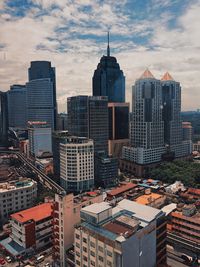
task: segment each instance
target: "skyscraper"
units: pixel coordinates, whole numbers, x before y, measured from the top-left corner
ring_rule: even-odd
[[[161,80],[156,79],[148,69],[147,69],[139,79],[135,83],[133,87],[133,99],[132,103],[133,107],[133,113],[131,125],[131,146],[127,147],[123,147],[122,155],[122,159],[120,162],[120,168],[125,170],[125,169],[135,173],[136,175],[141,176],[148,174],[148,168],[152,167],[157,163],[164,159],[170,159],[183,157],[187,157],[191,152],[191,141],[182,141],[182,131],[180,118],[181,104],[181,91],[180,84],[174,81],[170,75],[166,73]]]
[[[107,96],[108,98],[108,102],[125,102],[125,77],[115,57],[111,56],[110,57],[109,36],[109,32],[108,34],[108,38],[107,55],[102,57],[101,58],[96,70],[95,71],[93,77],[93,96]]]
[[[7,99],[7,94],[5,92],[1,92],[0,90],[0,145],[7,145],[8,139],[8,116]]]
[[[27,128],[27,105],[26,86],[24,85],[18,85],[16,84],[11,86],[9,91],[7,92],[8,106],[8,107],[9,127],[16,128]]]
[[[32,61],[30,67],[28,71],[29,75],[29,82],[26,84],[27,88],[27,94],[28,116],[28,120],[38,120],[47,121],[51,125],[52,129],[56,129],[57,110],[56,97],[56,85],[55,68],[51,66],[51,62],[45,61]]]
[[[121,156],[122,147],[129,144],[129,103],[110,103],[108,104],[109,112],[109,142],[108,140],[109,148],[109,155],[112,155],[118,158],[122,157]]]
[[[88,96],[76,96],[72,97],[68,97],[67,101],[68,117],[69,133],[81,137],[86,137],[94,140],[94,149],[95,153],[101,151],[108,152],[108,104],[107,97],[103,97],[99,96],[100,97]]]

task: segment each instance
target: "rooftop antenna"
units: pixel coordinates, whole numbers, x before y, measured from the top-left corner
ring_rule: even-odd
[[[109,29],[108,32],[107,36],[108,40],[107,51],[107,56],[110,57],[110,53],[109,40],[110,36],[109,35]]]

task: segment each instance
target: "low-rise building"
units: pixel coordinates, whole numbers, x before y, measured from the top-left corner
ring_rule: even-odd
[[[53,174],[53,159],[51,158],[45,158],[39,159],[41,158],[36,158],[35,165],[38,169],[45,173],[46,175]]]
[[[200,244],[200,214],[194,205],[184,205],[183,207],[179,208],[175,211],[170,214],[171,219],[169,224],[168,225],[168,231],[171,233],[175,234],[178,238],[181,237],[194,243],[195,244]]]
[[[160,210],[145,206],[129,200],[121,200],[113,209],[109,203],[103,202],[99,204],[94,204],[84,208],[81,211],[81,215],[82,223],[75,228],[75,240],[74,244],[75,254],[75,267],[94,266],[116,266],[120,267],[124,266],[129,267],[135,267],[144,266],[153,267],[166,261],[166,227],[165,214]]]
[[[53,253],[55,264],[60,267],[68,266],[66,262],[66,251],[73,245],[74,241],[74,226],[78,223],[80,223],[80,210],[84,207],[94,203],[99,203],[103,201],[103,195],[98,190],[93,192],[88,192],[81,195],[74,196],[73,194],[69,194],[65,196],[55,194],[54,213],[54,244],[53,249],[54,253]]]
[[[37,182],[34,181],[30,179],[25,179],[23,178],[16,182],[17,181],[15,181],[0,183],[0,221],[5,222],[6,222],[9,217],[9,215],[17,211],[19,211],[23,209],[26,209],[33,206],[35,199],[37,196]]]
[[[35,207],[18,212],[11,215],[11,224],[12,228],[10,237],[2,241],[1,240],[1,245],[5,247],[5,248],[11,255],[16,256],[25,254],[30,252],[39,250],[51,244],[53,235],[53,218],[52,214],[53,210],[52,207],[52,203],[44,203]]]
[[[121,200],[125,197],[130,193],[131,195],[131,191],[135,189],[136,187],[137,189],[137,184],[131,183],[132,182],[128,183],[122,183],[117,187],[107,192],[107,200],[110,201],[114,200],[117,201]]]
[[[135,201],[140,204],[146,205],[156,208],[160,209],[158,208],[160,208],[165,204],[166,200],[166,196],[164,195],[163,195],[156,193],[151,192],[151,190],[150,189],[146,189],[145,192],[145,194],[140,196],[133,201]]]

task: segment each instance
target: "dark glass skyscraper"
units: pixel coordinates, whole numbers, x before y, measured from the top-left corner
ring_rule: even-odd
[[[8,116],[7,99],[7,94],[5,92],[1,92],[0,90],[0,145],[7,145],[8,137]]]
[[[51,62],[45,61],[32,61],[28,72],[29,78],[29,82],[25,85],[27,85],[28,109],[28,120],[44,120],[48,121],[53,129],[56,129],[57,110],[56,95],[56,81],[55,68],[51,66]],[[49,118],[52,117],[52,119]]]
[[[74,96],[67,99],[69,133],[81,137],[85,137],[90,138],[94,140],[94,149],[95,153],[101,151],[108,152],[108,102],[107,97]]]
[[[107,55],[102,57],[101,58],[96,70],[95,71],[93,77],[93,96],[107,96],[108,98],[108,102],[125,102],[125,77],[115,57],[111,56],[110,57],[109,36],[108,34],[108,40]]]

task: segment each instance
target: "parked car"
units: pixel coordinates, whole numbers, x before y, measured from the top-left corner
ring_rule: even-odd
[[[11,264],[12,260],[10,256],[6,256],[6,260],[9,264],[10,262]]]
[[[2,266],[6,264],[6,263],[5,259],[1,257],[0,260],[0,266]]]

